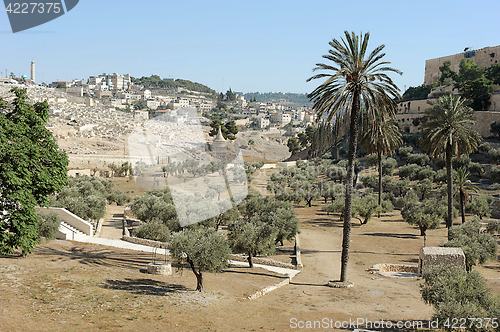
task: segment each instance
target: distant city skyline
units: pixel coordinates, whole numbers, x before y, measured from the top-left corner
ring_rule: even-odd
[[[0,77],[11,72],[30,77],[31,60],[36,62],[36,82],[68,81],[106,73],[129,74],[134,77],[158,75],[162,78],[181,78],[204,84],[219,92],[229,90],[246,92],[280,92],[309,93],[322,81],[318,80],[306,83],[316,63],[324,62],[322,57],[330,48],[327,42],[343,37],[343,31],[370,32],[369,51],[381,44],[385,44],[386,61],[403,72],[403,76],[390,75],[402,91],[407,87],[421,85],[424,81],[425,60],[460,53],[468,46],[474,49],[500,45],[499,22],[500,3],[496,1],[477,1],[473,4],[465,1],[422,1],[418,2],[384,1],[359,1],[353,9],[350,2],[316,1],[255,1],[250,3],[223,1],[192,1],[178,2],[140,1],[110,1],[102,2],[89,0],[80,2],[74,10],[55,20],[24,32],[12,34],[6,12],[0,15],[0,32],[2,48],[0,59]]]

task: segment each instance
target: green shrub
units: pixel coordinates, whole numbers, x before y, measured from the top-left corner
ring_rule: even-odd
[[[492,167],[490,170],[490,177],[495,180],[500,180],[500,167]]]
[[[470,213],[477,216],[481,219],[484,217],[488,218],[491,216],[491,212],[489,206],[493,202],[493,197],[485,194],[479,195],[472,195],[470,199],[467,203],[465,207],[465,212]]]
[[[447,174],[446,169],[439,169],[435,174],[433,179],[435,183],[446,183],[447,179]]]
[[[466,260],[466,265],[467,271],[471,271],[472,267],[478,264],[482,264],[491,259],[496,259],[497,247],[497,242],[490,233],[481,233],[481,226],[479,219],[475,218],[457,227],[450,228],[449,235],[450,240],[441,245],[445,247],[461,247],[464,253]]]
[[[402,146],[397,150],[397,154],[401,157],[403,158],[407,158],[408,155],[413,152],[413,147],[409,146]]]
[[[486,231],[491,234],[500,233],[500,220],[498,220],[492,219],[494,220],[490,220],[487,225]]]
[[[468,273],[460,269],[452,267],[437,266],[424,271],[423,276],[425,282],[421,287],[421,292],[423,300],[434,307],[433,321],[438,320],[440,328],[450,331],[452,330],[452,319],[466,320],[464,331],[491,331],[491,320],[488,328],[478,328],[479,324],[470,324],[469,318],[499,318],[499,313],[498,298],[494,298],[491,294],[491,291],[487,288],[485,279],[476,271]],[[495,330],[499,331],[498,324]]]
[[[141,225],[134,229],[133,234],[136,237],[152,240],[156,241],[165,242],[169,241],[170,237],[170,231],[166,225],[158,221],[153,221],[151,222],[146,222],[141,224]]]
[[[391,157],[384,159],[382,162],[382,175],[385,175],[392,176],[394,171],[397,166],[397,161],[393,158],[389,158]]]
[[[469,165],[469,172],[473,174],[475,173],[479,176],[481,176],[485,171],[485,170],[484,166],[478,163],[474,162]]]
[[[430,180],[432,183],[436,172],[428,165],[418,170],[418,172],[415,176],[415,179],[420,180]]]
[[[38,214],[38,233],[40,237],[44,237],[48,240],[52,240],[55,239],[60,225],[61,221],[58,215],[54,211],[46,214],[42,213]]]
[[[485,142],[480,145],[479,145],[478,149],[479,151],[484,153],[488,153],[488,152],[491,148],[491,147],[490,143],[486,142]]]
[[[471,164],[471,160],[469,157],[465,156],[461,156],[460,158],[454,157],[453,157],[452,161],[452,165],[453,169],[466,168],[468,171],[469,169]]]
[[[492,162],[498,163],[500,160],[500,149],[495,149],[493,148],[488,151],[488,155]]]
[[[404,179],[405,178],[413,179],[416,175],[422,168],[422,167],[416,164],[409,164],[407,165],[401,166],[399,169],[399,177]]]
[[[425,154],[410,154],[407,156],[407,160],[409,164],[416,164],[418,165],[423,166],[429,162],[430,160],[429,156]]]

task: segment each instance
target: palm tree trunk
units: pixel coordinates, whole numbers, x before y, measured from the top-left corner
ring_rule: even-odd
[[[350,237],[353,194],[354,164],[357,145],[358,132],[360,108],[360,98],[359,91],[355,91],[353,97],[353,103],[350,116],[349,147],[348,152],[348,164],[346,180],[346,190],[344,215],[343,236],[341,262],[341,273],[340,282],[347,282],[347,270],[349,257]]]
[[[460,190],[460,209],[462,221],[462,224],[466,223],[465,222],[465,218],[464,207],[465,203],[464,198],[465,198],[463,193]]]
[[[379,193],[378,194],[378,205],[379,207],[378,218],[380,218],[381,197],[382,195],[382,167],[381,158],[382,156],[380,152],[378,152],[378,170],[379,174],[378,189]]]
[[[450,239],[450,230],[453,224],[453,196],[452,198],[453,193],[452,170],[452,148],[449,143],[446,148],[446,161],[447,179],[447,183],[448,205],[448,217],[446,221],[446,226],[448,229],[448,239]]]

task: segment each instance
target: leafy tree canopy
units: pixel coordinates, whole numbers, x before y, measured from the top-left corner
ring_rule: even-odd
[[[66,154],[60,151],[51,132],[45,128],[49,115],[49,106],[46,101],[30,104],[25,90],[14,88],[10,91],[17,95],[11,105],[0,98],[0,210],[5,212],[0,218],[0,254],[11,254],[18,248],[25,254],[32,252],[34,246],[38,241],[37,217],[34,206],[47,204],[47,196],[63,187],[67,181],[67,170],[68,160]]]

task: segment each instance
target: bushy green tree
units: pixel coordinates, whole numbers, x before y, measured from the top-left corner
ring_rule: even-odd
[[[477,195],[471,196],[471,199],[467,203],[465,207],[465,212],[478,216],[482,220],[484,217],[489,218],[491,215],[491,211],[489,207],[493,200],[492,196],[484,194],[480,194],[482,195]]]
[[[38,233],[40,237],[44,237],[48,240],[52,240],[56,238],[61,221],[56,212],[51,212],[46,214],[40,213],[38,215]]]
[[[440,266],[436,266],[424,271],[423,276],[425,283],[421,286],[421,290],[422,297],[427,304],[431,304],[434,308],[433,321],[438,320],[439,324],[438,328],[448,331],[454,330],[453,325],[457,319],[460,325],[464,321],[467,323],[463,325],[465,331],[489,331],[494,330],[499,331],[498,325],[498,319],[500,311],[499,298],[494,298],[491,293],[491,290],[487,288],[485,279],[476,271],[468,273],[462,270],[452,267]],[[492,321],[492,317],[497,322],[496,327],[493,327]],[[489,324],[486,326],[487,320]]]
[[[140,238],[146,239],[163,242],[167,242],[170,238],[170,231],[167,226],[163,223],[159,221],[154,221],[148,222],[142,224],[136,228],[135,228],[133,232],[133,236]]]
[[[157,190],[152,190],[141,196],[136,197],[135,201],[132,207],[133,214],[140,220],[147,223],[156,221],[165,224],[170,231],[180,231],[180,226],[173,200],[169,191],[169,190]]]
[[[420,231],[420,235],[424,237],[424,247],[426,243],[426,231],[429,229],[434,229],[438,228],[443,217],[444,213],[442,206],[440,206],[436,199],[426,199],[421,203],[417,202],[413,199],[407,197],[401,212],[403,219],[411,225],[419,227]],[[407,195],[412,195],[410,191]]]
[[[463,224],[450,230],[450,234],[449,241],[443,244],[444,247],[461,247],[464,253],[466,261],[466,267],[467,271],[471,271],[473,266],[478,264],[482,264],[491,259],[496,259],[497,249],[497,243],[491,234],[481,232],[481,224],[477,218],[476,218],[466,222]]]
[[[47,204],[47,196],[60,189],[66,184],[68,160],[64,152],[59,151],[56,141],[51,132],[45,127],[49,118],[49,106],[47,101],[34,103],[29,103],[26,91],[14,87],[11,91],[16,95],[12,103],[6,102],[0,97],[0,212],[0,254],[13,254],[18,248],[24,255],[32,252],[35,245],[38,241],[37,217],[34,206]]]
[[[397,150],[397,154],[401,157],[403,158],[407,158],[409,154],[411,154],[413,151],[413,147],[409,146],[402,146]]]
[[[472,101],[471,106],[474,110],[479,111],[486,109],[489,104],[489,99],[491,96],[491,87],[493,82],[486,77],[486,68],[480,67],[471,59],[462,59],[459,65],[459,73],[456,80],[457,82],[456,86],[459,90],[464,99],[468,99]]]
[[[296,137],[292,137],[288,139],[287,146],[289,149],[289,151],[292,155],[295,154],[301,150],[301,145]]]
[[[227,241],[223,235],[218,233],[213,228],[207,229],[196,227],[187,227],[181,231],[173,234],[171,240],[169,248],[172,257],[181,269],[184,262],[187,262],[197,279],[197,285],[196,290],[203,291],[203,272],[206,271],[213,273],[219,272],[228,265],[230,254],[230,249]]]
[[[249,219],[245,218],[237,221],[229,226],[228,241],[234,253],[244,253],[248,256],[247,258],[250,268],[254,267],[252,258],[258,255],[269,255],[274,253],[274,246],[277,233],[277,229],[270,224],[262,221],[257,216]]]

